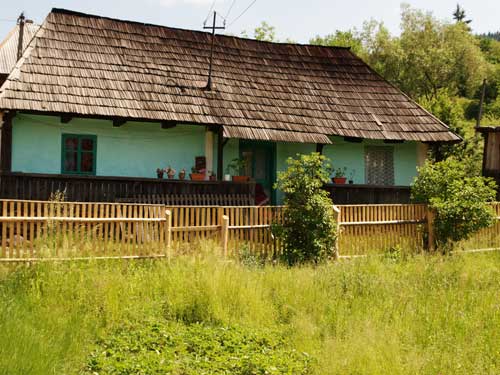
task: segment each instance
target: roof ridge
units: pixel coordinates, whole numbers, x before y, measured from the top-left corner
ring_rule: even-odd
[[[87,18],[93,18],[113,21],[144,26],[154,27],[177,30],[199,33],[204,35],[208,34],[211,35],[211,33],[206,31],[189,29],[185,28],[161,25],[144,22],[129,20],[103,16],[87,13],[61,8],[52,8],[50,13],[70,15]],[[351,51],[351,47],[347,46],[327,46],[308,43],[283,42],[259,40],[247,37],[223,34],[215,34],[216,38],[222,37],[225,38],[256,42],[264,44],[286,45],[304,47],[311,47],[321,49],[334,49],[347,50]]]

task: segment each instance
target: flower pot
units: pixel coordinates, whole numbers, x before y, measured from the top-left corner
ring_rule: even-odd
[[[168,179],[173,179],[175,176],[176,175],[172,173],[169,173],[168,175],[167,173]]]
[[[164,174],[163,172],[157,172],[157,178],[162,179]]]
[[[216,181],[216,176],[211,176],[213,175],[209,176],[209,180],[212,181]]]
[[[225,174],[224,177],[224,181],[230,181],[231,179],[231,175],[229,174]]]
[[[186,173],[184,172],[180,172],[178,176],[180,180],[184,180],[186,175]]]
[[[247,176],[232,176],[232,181],[235,182],[247,182],[249,179],[249,177]]]
[[[201,173],[191,173],[190,175],[190,179],[196,181],[204,181],[205,179],[205,174]]]
[[[345,184],[346,182],[346,177],[334,177],[333,179],[332,177],[332,182],[335,184]]]

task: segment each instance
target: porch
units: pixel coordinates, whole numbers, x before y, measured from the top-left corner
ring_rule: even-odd
[[[188,205],[221,204],[234,204],[247,205],[254,201],[255,191],[255,182],[200,181],[148,178],[72,175],[7,172],[0,172],[0,197],[4,199],[43,200],[48,200],[51,194],[58,191],[65,191],[65,200],[75,202],[138,202],[145,199],[157,197],[183,197],[184,200],[177,202],[161,202]]]
[[[4,199],[43,200],[48,200],[51,194],[57,191],[65,191],[66,201],[81,202],[107,202],[156,203],[180,205],[252,205],[255,200],[255,182],[201,181],[147,178],[72,175],[6,172],[0,172],[0,197]],[[371,204],[410,203],[410,188],[405,186],[385,186],[354,184],[337,185],[329,184],[324,187],[330,194],[336,204]],[[164,201],[170,196],[171,201]]]

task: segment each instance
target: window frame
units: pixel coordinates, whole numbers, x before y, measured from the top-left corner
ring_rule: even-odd
[[[63,133],[61,139],[61,174],[76,175],[82,175],[95,176],[96,174],[97,145],[97,136],[90,134],[81,134]],[[69,171],[65,170],[65,160],[66,154],[68,150],[66,147],[66,138],[76,138],[78,141],[76,152],[77,158],[77,165],[76,171]],[[93,142],[93,148],[91,152],[93,156],[92,171],[88,172],[84,171],[81,171],[81,164],[82,154],[86,152],[90,153],[90,151],[82,151],[82,139],[91,139]]]
[[[395,151],[393,146],[388,146],[370,145],[364,147],[364,153],[365,175],[365,184],[375,186],[395,186],[396,177],[395,162]],[[382,183],[371,183],[369,180],[370,174],[369,170],[371,166],[367,163],[368,153],[375,150],[380,151],[384,151],[391,154],[391,161],[390,165],[391,167],[392,181]]]

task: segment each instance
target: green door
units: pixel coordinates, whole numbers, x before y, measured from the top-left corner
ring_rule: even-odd
[[[275,204],[275,193],[273,187],[276,177],[276,145],[272,142],[264,142],[240,140],[240,158],[247,160],[245,174],[250,176],[255,180],[256,184],[260,184],[269,200],[269,204]]]

